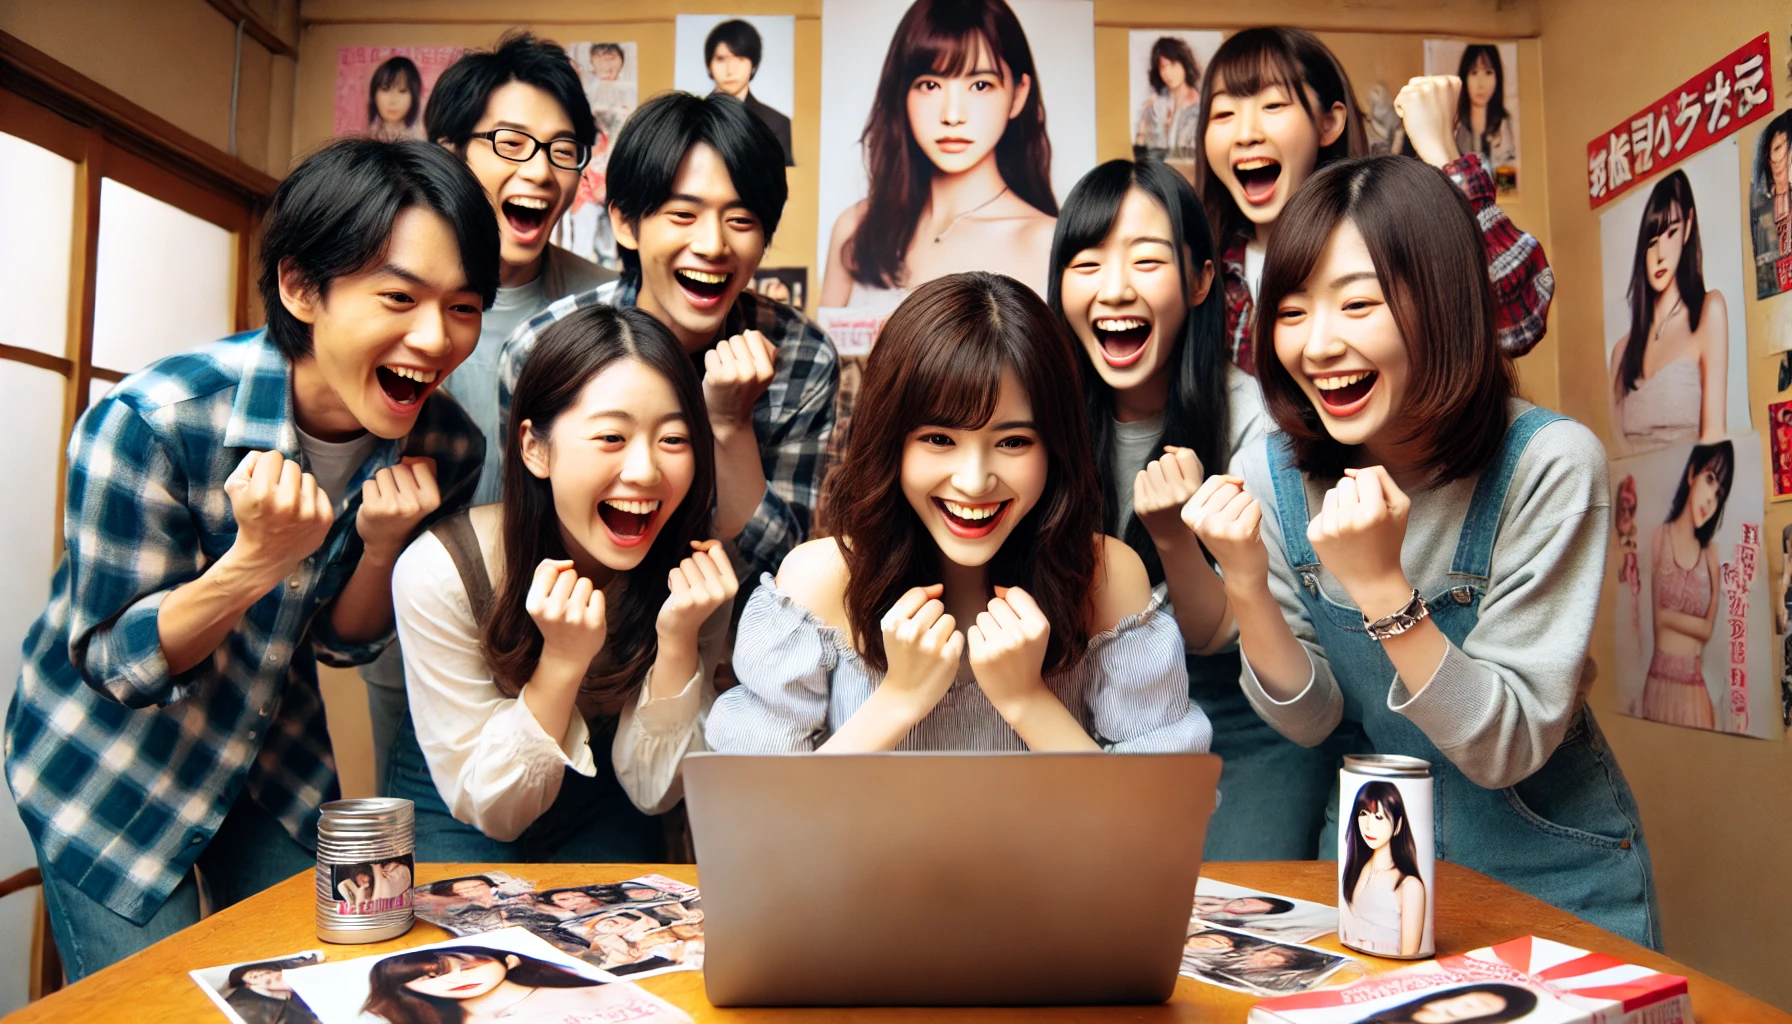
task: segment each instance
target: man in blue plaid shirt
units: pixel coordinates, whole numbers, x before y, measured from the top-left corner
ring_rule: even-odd
[[[787,195],[782,149],[775,136],[733,97],[672,92],[655,97],[636,110],[619,133],[607,167],[608,206],[625,266],[623,279],[555,302],[511,336],[499,360],[500,400],[506,416],[514,383],[541,329],[579,308],[595,304],[637,305],[663,323],[702,366],[704,395],[716,442],[716,535],[732,541],[743,565],[740,605],[762,572],[776,572],[786,552],[807,538],[822,478],[838,380],[837,356],[825,333],[795,309],[746,290],[777,227]]]
[[[30,631],[5,733],[6,775],[38,853],[53,932],[72,979],[83,977],[198,919],[197,864],[215,907],[229,905],[310,866],[318,806],[339,793],[316,673],[316,659],[339,665],[370,661],[392,638],[391,565],[420,526],[465,504],[477,483],[484,441],[454,400],[431,392],[471,352],[499,281],[497,228],[483,188],[459,159],[439,145],[350,140],[331,145],[294,170],[278,189],[264,234],[260,286],[270,326],[161,360],[128,378],[81,418],[70,441],[64,553],[46,610]]]

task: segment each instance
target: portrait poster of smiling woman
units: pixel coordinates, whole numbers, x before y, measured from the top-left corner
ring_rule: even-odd
[[[1771,738],[1782,729],[1772,649],[1767,541],[1762,522],[1763,490],[1761,440],[1754,434],[1703,444],[1678,445],[1611,464],[1613,523],[1617,544],[1616,664],[1619,711],[1666,724]]]
[[[1432,779],[1373,778],[1346,770],[1340,774],[1338,826],[1340,830],[1338,924],[1340,942],[1354,949],[1384,956],[1412,958],[1434,948],[1435,854],[1436,839]]]
[[[1742,212],[1738,142],[1733,137],[1655,175],[1606,208],[1600,219],[1607,396],[1611,413],[1610,455],[1618,457],[1749,433],[1743,278]]]

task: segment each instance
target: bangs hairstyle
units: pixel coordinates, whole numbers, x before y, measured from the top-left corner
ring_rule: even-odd
[[[726,45],[733,55],[748,60],[752,67],[750,78],[755,77],[762,59],[763,47],[761,36],[750,22],[740,19],[730,19],[717,24],[707,35],[704,45],[705,68],[714,61],[717,45]]]
[[[377,93],[403,83],[410,94],[410,104],[403,120],[407,128],[415,125],[422,105],[422,84],[419,70],[413,61],[403,55],[394,55],[378,66],[372,76],[369,88],[367,114],[369,125],[376,125],[382,120],[377,105]]]
[[[1161,61],[1167,60],[1181,65],[1184,69],[1185,81],[1188,85],[1196,86],[1200,84],[1202,73],[1195,55],[1185,40],[1175,36],[1161,36],[1153,43],[1149,56],[1148,83],[1153,92],[1164,93],[1168,88],[1160,73],[1159,66]]]
[[[1320,115],[1339,102],[1345,107],[1345,128],[1336,141],[1318,150],[1315,170],[1369,152],[1362,116],[1348,77],[1335,55],[1312,32],[1292,27],[1259,27],[1238,32],[1225,40],[1210,61],[1201,85],[1202,100],[1198,136],[1203,143],[1195,148],[1195,186],[1202,197],[1210,221],[1222,246],[1235,234],[1251,232],[1255,228],[1234,201],[1229,190],[1214,178],[1205,146],[1216,88],[1233,97],[1247,97],[1278,86],[1303,108],[1317,133]],[[1286,207],[1277,225],[1285,223]],[[1312,88],[1317,104],[1306,90]]]
[[[407,987],[410,982],[493,963],[507,964],[505,980],[530,988],[569,988],[592,987],[602,983],[582,976],[565,967],[524,954],[489,947],[469,945],[404,952],[378,960],[369,971],[369,995],[361,1010],[391,1021],[403,1021],[409,1024],[463,1024],[467,1015],[462,1000],[421,994]],[[514,967],[507,965],[509,957],[518,960]]]
[[[1758,199],[1769,200],[1774,196],[1776,184],[1773,174],[1771,152],[1773,140],[1778,138],[1787,149],[1787,159],[1792,161],[1792,108],[1772,118],[1762,130],[1757,142],[1752,183],[1758,194]]]
[[[783,146],[772,132],[736,98],[715,92],[702,98],[686,92],[671,91],[659,94],[637,108],[626,120],[613,145],[606,170],[608,204],[627,224],[636,225],[669,200],[679,167],[690,148],[702,142],[718,152],[743,206],[760,221],[768,248],[778,226],[788,195]],[[639,252],[626,246],[617,247],[627,273],[639,275]]]
[[[1468,1017],[1454,1018],[1462,1024],[1503,1024],[1524,1019],[1538,1006],[1538,996],[1523,986],[1498,982],[1488,982],[1465,986],[1433,990],[1422,994],[1406,1003],[1380,1011],[1362,1019],[1363,1024],[1414,1024],[1420,1012],[1437,1002],[1483,993],[1497,996],[1505,1002],[1501,1009]]]
[[[1642,375],[1645,351],[1654,332],[1655,293],[1648,283],[1648,249],[1677,222],[1683,227],[1682,249],[1673,277],[1688,317],[1689,330],[1696,332],[1702,318],[1706,289],[1702,267],[1702,247],[1692,188],[1684,170],[1676,169],[1660,179],[1651,191],[1640,222],[1627,297],[1632,320],[1617,374],[1621,395],[1634,391]]]
[[[1049,467],[1044,491],[1037,505],[1022,518],[988,566],[993,584],[1022,587],[1035,599],[1051,626],[1043,668],[1049,675],[1075,666],[1088,641],[1087,606],[1096,566],[1100,499],[1083,418],[1071,413],[1079,404],[1076,362],[1069,336],[1033,290],[1006,276],[972,271],[945,276],[922,285],[891,314],[866,365],[847,449],[839,467],[835,527],[847,567],[846,609],[853,636],[865,660],[880,671],[888,670],[879,619],[908,588],[940,582],[940,552],[901,489],[903,452],[915,431],[924,426],[974,430],[990,422],[1004,372],[1013,372],[1028,397]]]
[[[1466,46],[1459,62],[1458,77],[1464,84],[1460,91],[1457,109],[1457,124],[1472,132],[1472,104],[1465,82],[1477,63],[1486,63],[1495,77],[1495,87],[1487,105],[1484,130],[1478,142],[1497,136],[1507,116],[1504,104],[1504,81],[1503,62],[1496,44],[1472,44]]]
[[[1724,440],[1711,444],[1700,444],[1693,447],[1680,479],[1665,522],[1671,523],[1684,512],[1689,499],[1692,479],[1703,472],[1710,471],[1716,479],[1718,490],[1718,505],[1710,519],[1693,531],[1701,549],[1708,547],[1720,525],[1733,483],[1735,464],[1734,448],[1731,441]]]
[[[442,73],[432,91],[425,113],[425,130],[430,141],[445,142],[462,157],[480,120],[484,117],[492,94],[513,81],[544,91],[560,105],[571,123],[574,140],[588,151],[596,144],[598,129],[571,58],[561,46],[528,33],[515,31],[504,34],[493,51],[468,51]]]
[[[985,50],[1012,87],[1024,74],[1032,84],[1019,115],[1009,120],[994,151],[999,172],[1012,193],[1044,213],[1055,217],[1059,211],[1051,186],[1051,148],[1036,67],[1022,25],[1004,0],[917,0],[904,15],[891,40],[867,122],[861,136],[869,185],[865,215],[845,247],[846,265],[855,282],[885,288],[902,287],[906,257],[920,217],[930,198],[934,165],[912,136],[907,106],[908,94],[915,80],[926,75],[959,76],[971,73]]]
[[[1103,245],[1112,230],[1127,192],[1138,188],[1167,213],[1185,302],[1190,284],[1206,262],[1217,259],[1205,216],[1193,188],[1183,176],[1157,160],[1137,163],[1119,158],[1100,165],[1079,181],[1066,200],[1054,234],[1048,280],[1048,305],[1074,339],[1075,335],[1062,306],[1062,278],[1078,252]],[[1216,280],[1202,303],[1188,310],[1180,333],[1171,341],[1170,384],[1162,436],[1149,448],[1154,459],[1166,444],[1192,449],[1208,472],[1223,472],[1231,459],[1228,389],[1229,352],[1223,335],[1224,291]],[[1085,348],[1074,345],[1082,372],[1084,399],[1102,497],[1102,532],[1122,539],[1142,557],[1154,586],[1163,579],[1162,558],[1136,515],[1124,523],[1117,522],[1119,488],[1131,488],[1134,475],[1145,465],[1121,466],[1113,464],[1114,392],[1090,362]]]
[[[667,574],[692,552],[690,542],[708,536],[715,493],[713,440],[695,366],[665,326],[640,308],[584,307],[544,328],[518,379],[505,429],[502,496],[504,569],[483,634],[483,651],[500,694],[515,698],[533,673],[543,648],[542,634],[525,607],[535,568],[543,559],[567,559],[550,481],[536,477],[524,463],[519,436],[525,419],[537,440],[549,443],[556,421],[573,406],[588,383],[611,366],[627,359],[637,360],[669,382],[683,414],[696,468],[690,490],[664,523],[641,563],[630,572],[621,598],[607,603],[608,639],[599,666],[581,682],[579,706],[612,712],[643,680],[658,651],[654,620],[668,596]]]
[[[1419,161],[1397,156],[1375,156],[1336,164],[1307,181],[1288,203],[1269,242],[1260,288],[1254,332],[1256,370],[1268,412],[1292,441],[1297,467],[1316,478],[1337,478],[1352,462],[1354,450],[1331,439],[1306,393],[1279,359],[1275,345],[1278,308],[1287,296],[1304,288],[1336,230],[1348,220],[1361,233],[1408,356],[1409,374],[1403,406],[1393,412],[1399,443],[1417,445],[1418,469],[1440,483],[1476,475],[1493,459],[1504,439],[1515,382],[1511,363],[1495,343],[1494,310],[1483,235],[1466,199],[1441,171]]]
[[[305,291],[324,296],[335,279],[363,272],[385,257],[397,214],[414,206],[444,217],[455,234],[466,289],[480,295],[482,310],[491,308],[499,282],[499,232],[487,192],[463,162],[437,144],[418,141],[390,142],[364,138],[344,138],[325,145],[293,170],[279,185],[262,232],[258,285],[266,313],[268,337],[294,362],[312,354],[311,327],[288,312],[280,297],[281,267],[295,270]]]
[[[1362,873],[1375,854],[1360,833],[1358,821],[1361,814],[1378,812],[1391,821],[1394,831],[1388,843],[1388,848],[1393,861],[1403,878],[1407,876],[1423,879],[1419,871],[1411,820],[1404,807],[1403,798],[1397,786],[1392,782],[1377,780],[1362,784],[1355,796],[1346,829],[1346,855],[1341,874],[1340,882],[1343,898],[1348,902],[1353,902],[1355,888]]]

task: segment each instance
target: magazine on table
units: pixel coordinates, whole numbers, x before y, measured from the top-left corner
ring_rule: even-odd
[[[1519,1021],[1539,1024],[1691,1024],[1693,1017],[1685,979],[1624,962],[1616,958],[1532,936],[1368,977],[1351,985],[1266,1000],[1253,1008],[1248,1019],[1255,1024],[1384,1024],[1408,1021],[1497,1022]]]
[[[1202,877],[1198,880],[1190,926],[1190,935],[1202,924],[1215,925],[1289,943],[1304,943],[1336,932],[1338,927],[1338,910],[1332,906],[1300,900]]]
[[[304,1000],[295,994],[286,978],[287,970],[323,963],[324,954],[317,950],[309,950],[215,967],[190,971],[189,975],[224,1014],[236,1024],[317,1024],[318,1019]]]
[[[621,882],[555,887],[541,890],[504,874],[494,872],[445,880],[417,888],[417,916],[458,935],[473,935],[507,927],[521,927],[560,950],[613,975],[639,977],[675,971],[702,969],[704,945],[699,890],[661,875],[647,875]]]
[[[430,1024],[449,1019],[500,1019],[517,1024],[597,1024],[617,1021],[685,1023],[692,1019],[680,1009],[628,981],[617,978],[559,950],[524,929],[511,927],[404,950],[288,970],[284,978],[314,1012],[320,1024]]]
[[[1352,958],[1320,948],[1277,941],[1243,931],[1195,922],[1185,942],[1180,974],[1218,986],[1255,995],[1279,995],[1302,992],[1326,983],[1347,966],[1360,973],[1364,968]]]

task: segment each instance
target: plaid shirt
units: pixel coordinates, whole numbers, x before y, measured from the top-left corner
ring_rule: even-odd
[[[742,291],[725,320],[719,338],[729,338],[750,329],[759,330],[777,350],[775,374],[766,392],[756,402],[752,416],[768,490],[734,545],[746,566],[742,593],[765,572],[776,573],[786,553],[808,537],[824,471],[839,376],[838,355],[825,333],[795,308]],[[627,307],[635,304],[639,281],[633,275],[560,300],[523,326],[506,342],[499,363],[501,422],[508,422],[512,392],[523,365],[543,328],[579,309],[600,304]]]
[[[1530,351],[1543,338],[1556,280],[1540,245],[1533,236],[1518,229],[1496,203],[1496,187],[1479,154],[1468,153],[1441,169],[1466,196],[1484,236],[1495,309],[1497,344],[1513,359]],[[1254,304],[1245,269],[1246,237],[1235,234],[1224,252],[1222,263],[1225,290],[1227,332],[1236,365],[1254,374],[1252,334]]]
[[[195,579],[233,545],[237,528],[223,484],[250,450],[273,450],[300,460],[288,359],[258,330],[160,360],[124,381],[82,416],[70,441],[63,556],[46,610],[27,635],[17,690],[6,717],[4,764],[21,816],[50,865],[89,896],[139,925],[156,912],[210,841],[242,787],[304,846],[314,846],[316,809],[339,791],[316,673],[316,658],[337,666],[367,662],[390,640],[350,645],[331,629],[328,608],[358,564],[363,548],[355,526],[362,481],[400,458],[400,441],[383,441],[352,480],[321,548],[244,614],[214,654],[186,672],[172,673],[161,649],[156,617],[170,591]],[[442,394],[427,399],[403,452],[435,458],[445,514],[465,504],[477,482],[484,442],[460,406]]]

